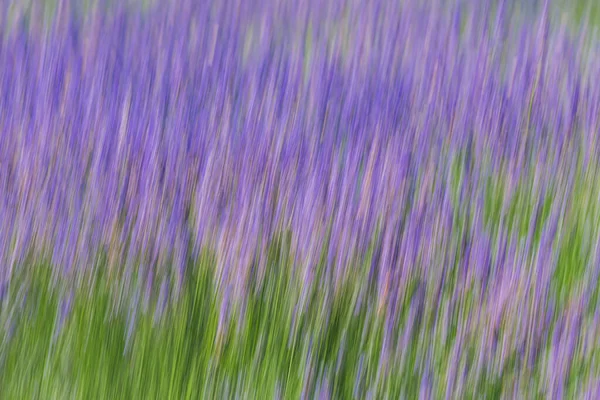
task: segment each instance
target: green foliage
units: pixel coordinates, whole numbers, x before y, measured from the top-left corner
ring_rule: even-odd
[[[360,398],[373,388],[379,373],[385,316],[375,314],[371,307],[376,302],[374,285],[365,292],[365,298],[357,305],[358,292],[365,289],[361,283],[370,264],[370,257],[358,263],[356,279],[347,279],[337,291],[312,284],[303,308],[299,307],[302,286],[292,272],[289,234],[271,244],[268,259],[268,272],[261,283],[255,274],[250,278],[246,303],[234,310],[226,330],[219,332],[218,326],[221,301],[216,286],[215,274],[216,256],[205,250],[196,262],[190,262],[181,294],[170,293],[171,300],[162,318],[156,318],[155,307],[159,299],[156,286],[146,309],[142,306],[142,279],[135,279],[126,287],[124,279],[111,279],[101,259],[91,279],[76,289],[69,315],[61,325],[60,310],[69,288],[62,281],[51,278],[52,269],[48,263],[30,261],[21,276],[15,277],[10,288],[10,295],[2,311],[5,337],[1,347],[0,398],[115,398],[166,399],[230,397],[235,393],[254,398],[274,398],[277,392],[285,398],[298,398],[303,391],[316,394],[318,381],[327,376],[334,397],[353,398],[355,382],[359,380]],[[400,393],[400,385],[378,384],[378,393]],[[415,357],[412,364],[405,372],[395,371],[396,380],[413,378]],[[404,308],[409,306],[412,295],[407,293]],[[357,368],[363,358],[363,367]]]

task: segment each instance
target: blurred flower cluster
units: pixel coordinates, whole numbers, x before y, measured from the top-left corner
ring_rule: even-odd
[[[217,291],[223,296],[220,323],[235,309],[243,313],[252,279],[266,283],[273,267],[267,252],[277,237],[289,237],[290,269],[302,294],[294,312],[302,315],[311,287],[334,295],[352,282],[353,298],[345,307],[361,307],[363,299],[376,299],[364,307],[385,319],[380,362],[381,374],[407,362],[408,346],[415,346],[422,398],[434,396],[432,388],[457,398],[484,379],[511,381],[508,397],[528,396],[529,372],[536,368],[547,397],[564,393],[576,367],[589,372],[578,378],[577,395],[592,397],[600,387],[599,363],[594,350],[599,348],[600,192],[598,127],[600,112],[600,51],[585,27],[575,32],[545,4],[524,15],[509,1],[328,1],[240,0],[160,2],[146,9],[124,4],[104,8],[97,4],[80,14],[77,1],[59,1],[55,19],[41,23],[42,6],[34,1],[29,13],[13,13],[3,0],[0,14],[0,122],[0,273],[5,284],[31,257],[49,259],[57,275],[73,280],[102,263],[122,279],[135,271],[151,286],[158,275],[162,302],[185,283],[186,270],[206,247],[216,253]],[[330,393],[325,377],[318,390]]]

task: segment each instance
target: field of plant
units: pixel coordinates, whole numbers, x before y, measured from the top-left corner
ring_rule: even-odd
[[[0,399],[357,399],[600,398],[600,49],[593,18],[583,18],[582,5],[569,15],[550,1],[472,0],[276,0],[156,1],[0,0]]]

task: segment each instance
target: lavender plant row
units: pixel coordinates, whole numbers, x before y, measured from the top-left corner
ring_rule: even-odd
[[[546,4],[531,15],[518,17],[512,2],[382,1],[192,1],[158,2],[143,11],[134,5],[94,6],[81,15],[75,1],[59,1],[53,21],[42,24],[43,2],[34,2],[29,13],[14,13],[5,0],[0,5],[0,163],[0,272],[4,290],[37,259],[51,264],[54,281],[82,283],[100,267],[121,287],[135,287],[126,306],[130,321],[142,305],[145,288],[161,288],[156,313],[177,305],[190,270],[206,249],[214,253],[214,299],[219,307],[216,339],[252,322],[251,299],[259,288],[269,288],[276,264],[286,269],[286,292],[275,295],[295,299],[283,324],[300,333],[303,314],[326,326],[347,323],[333,318],[333,306],[382,320],[381,339],[369,341],[342,335],[329,364],[319,369],[307,350],[306,373],[296,379],[314,384],[314,395],[341,397],[333,388],[345,352],[377,354],[377,370],[345,378],[367,381],[353,395],[382,397],[398,371],[410,371],[398,379],[416,380],[422,398],[475,396],[485,382],[501,382],[503,397],[596,397],[600,392],[598,280],[600,269],[600,193],[598,123],[600,100],[598,44],[584,27],[576,32],[556,18]],[[269,256],[274,242],[282,239],[288,246],[277,260]],[[320,328],[316,325],[300,339],[308,346]],[[314,298],[321,298],[322,312],[309,307]],[[346,367],[359,372],[363,361]]]

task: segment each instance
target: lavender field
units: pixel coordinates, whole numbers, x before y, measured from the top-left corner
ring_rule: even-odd
[[[160,1],[0,0],[0,399],[563,399],[600,399],[600,46],[593,14],[580,7],[571,14],[559,2],[498,0],[186,0]]]

